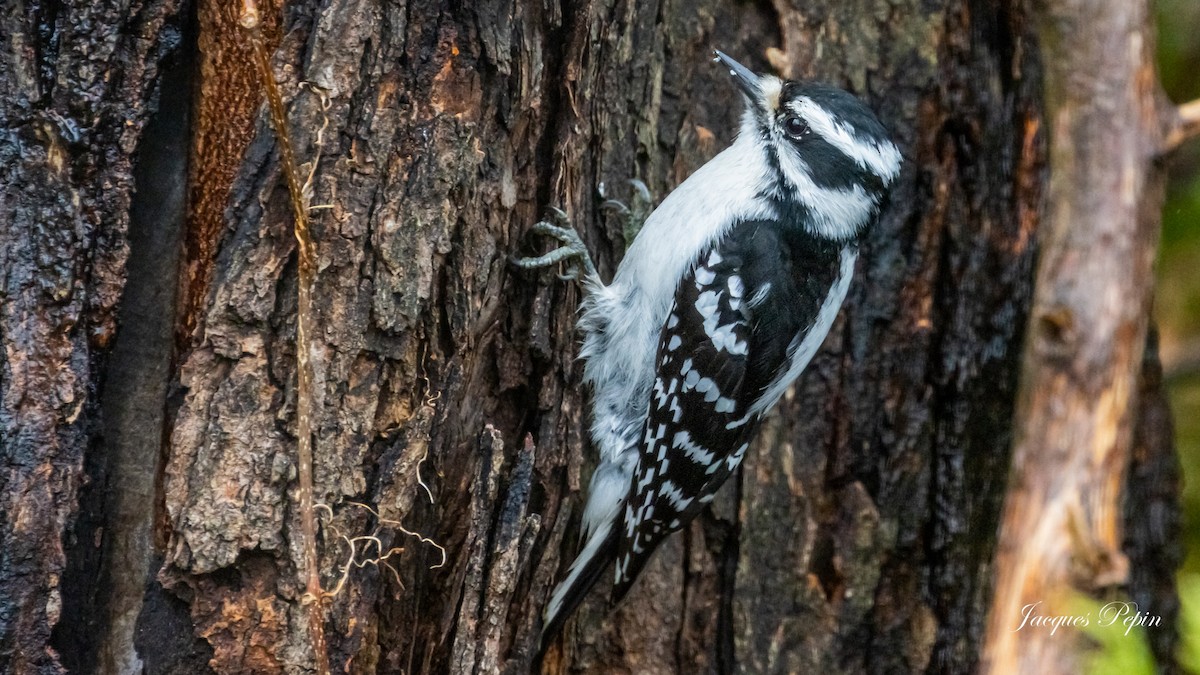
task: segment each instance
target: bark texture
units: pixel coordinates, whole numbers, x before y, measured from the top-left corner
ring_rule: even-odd
[[[98,430],[98,397],[104,353],[113,343],[128,254],[126,237],[133,184],[134,154],[150,111],[162,56],[178,44],[177,1],[72,3],[4,1],[0,37],[0,345],[0,544],[0,671],[19,673],[63,673],[58,653],[51,646],[52,631],[65,615],[69,624],[90,601],[80,593],[63,594],[67,550],[95,572],[100,555],[98,541],[72,539],[81,487],[85,484],[85,456]],[[59,646],[71,649],[74,631],[63,629]]]
[[[1154,40],[1148,2],[1071,1],[1038,5],[1036,19],[1046,68],[1047,116],[1050,127],[1050,166],[1043,243],[1017,412],[1012,485],[1006,505],[997,564],[997,588],[989,624],[985,667],[988,672],[1072,673],[1083,667],[1081,638],[1073,631],[1016,631],[1026,607],[1051,616],[1071,613],[1072,595],[1126,585],[1130,574],[1121,507],[1137,421],[1139,383],[1148,326],[1165,175],[1158,160],[1179,120],[1160,89],[1154,66]],[[1174,613],[1171,605],[1139,608],[1151,614]],[[1152,416],[1162,406],[1151,398],[1145,410]],[[1163,522],[1152,513],[1143,513],[1146,524]]]
[[[579,287],[512,269],[507,257],[542,250],[525,232],[552,205],[570,213],[607,279],[625,250],[621,223],[602,217],[597,185],[622,198],[635,176],[661,196],[731,141],[741,103],[724,70],[708,62],[714,45],[757,69],[833,81],[868,99],[902,145],[906,162],[891,204],[866,246],[847,305],[821,353],[777,411],[714,506],[658,554],[624,604],[608,616],[600,593],[583,607],[545,664],[544,673],[970,672],[979,662],[1012,435],[1013,406],[1032,288],[1047,161],[1039,49],[1025,1],[777,0],[773,3],[487,0],[295,0],[282,9],[261,5],[290,116],[292,141],[308,184],[318,272],[314,291],[315,477],[319,516],[331,670],[355,673],[527,673],[546,594],[575,552],[583,490],[593,465],[574,329]],[[312,670],[296,539],[296,247],[277,147],[230,3],[196,2],[199,53],[176,340],[157,499],[155,560],[138,620],[137,655],[148,673],[294,673]],[[0,69],[5,130],[0,139],[0,267],[4,279],[0,333],[0,663],[18,673],[61,671],[48,642],[59,613],[56,587],[91,430],[130,410],[94,404],[102,377],[137,378],[95,358],[112,344],[114,311],[123,281],[130,164],[163,42],[156,27],[177,7],[148,1],[135,7],[6,9],[22,20],[0,29],[10,67]],[[1167,546],[1175,496],[1150,490],[1171,472],[1161,401],[1143,416],[1145,469],[1129,479],[1163,517],[1129,520],[1128,547],[1150,561]],[[126,611],[99,598],[69,614],[57,642],[83,671],[117,672],[126,645],[88,645],[87,632],[128,636]],[[121,517],[110,475],[71,558],[82,587],[99,551],[129,550],[144,522]],[[119,436],[89,446],[94,476],[130,471]],[[1173,597],[1150,579],[1134,580],[1159,599]]]
[[[558,6],[519,2],[289,5],[274,66],[290,98],[293,139],[301,159],[319,156],[312,184],[318,255],[316,495],[340,533],[381,532],[382,547],[405,547],[392,566],[356,569],[331,605],[328,633],[335,671],[486,672],[527,670],[535,620],[546,592],[573,551],[582,488],[591,464],[572,324],[580,291],[553,278],[516,275],[505,257],[534,250],[522,235],[549,205],[571,213],[608,276],[624,247],[619,224],[601,219],[596,185],[620,193],[624,178],[641,177],[660,196],[728,142],[740,110],[726,74],[707,60],[717,44],[760,68],[835,81],[869,98],[904,145],[907,163],[891,208],[869,244],[844,320],[748,457],[745,473],[711,512],[659,554],[635,593],[606,621],[601,602],[588,604],[547,666],[550,672],[791,672],[819,667],[845,671],[963,671],[977,659],[994,531],[1008,455],[1009,419],[1030,284],[1044,154],[1039,113],[1039,69],[1021,4],[819,3],[770,7],[596,2]],[[165,469],[166,563],[159,578],[168,593],[184,599],[216,672],[287,671],[309,663],[290,535],[299,526],[293,498],[295,249],[272,136],[261,118],[233,187],[194,342],[178,370],[182,392]],[[322,564],[331,588],[346,552],[327,527]],[[449,552],[444,566],[438,549],[381,519],[426,536]],[[536,451],[518,442],[527,431],[537,439]]]
[[[1174,427],[1164,382],[1163,367],[1159,360],[1157,332],[1151,324],[1139,379],[1137,419],[1133,431],[1133,443],[1124,492],[1122,532],[1124,552],[1131,564],[1127,587],[1128,597],[1149,613],[1163,618],[1163,625],[1144,631],[1160,672],[1168,674],[1184,672],[1174,655],[1179,639],[1180,602],[1175,581],[1176,574],[1184,559],[1184,542],[1180,507],[1182,471],[1174,442]]]

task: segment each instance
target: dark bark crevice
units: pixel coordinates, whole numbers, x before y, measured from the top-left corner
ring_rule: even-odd
[[[0,467],[0,618],[0,665],[16,673],[62,673],[61,648],[67,661],[87,665],[92,657],[84,647],[95,627],[103,625],[102,593],[86,585],[86,574],[99,566],[110,452],[101,437],[104,408],[100,400],[108,351],[113,347],[129,252],[127,234],[133,197],[135,155],[158,88],[160,63],[178,47],[180,8],[177,2],[146,2],[136,14],[114,5],[72,6],[53,2],[6,5],[7,24],[0,36],[0,176],[0,270]],[[95,481],[81,501],[81,490],[89,479]]]
[[[153,111],[135,154],[134,187],[128,232],[129,258],[119,312],[116,340],[101,369],[98,418],[102,420],[88,463],[88,476],[64,569],[64,616],[57,628],[54,643],[71,672],[126,672],[137,665],[131,639],[153,550],[151,533],[158,462],[163,438],[166,391],[172,362],[175,288],[187,184],[187,154],[194,44],[185,37],[161,65],[162,80],[150,104]]]
[[[1175,580],[1184,558],[1180,504],[1182,471],[1174,442],[1174,425],[1163,379],[1162,365],[1159,359],[1157,329],[1151,324],[1141,372],[1130,463],[1126,480],[1122,513],[1124,538],[1122,549],[1129,559],[1128,597],[1145,611],[1161,618],[1162,624],[1146,630],[1145,635],[1160,673],[1167,675],[1184,672],[1177,659],[1176,651],[1180,636],[1180,603]]]

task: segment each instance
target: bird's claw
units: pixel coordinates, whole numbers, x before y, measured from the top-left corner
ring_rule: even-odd
[[[628,216],[631,211],[624,203],[614,199],[607,199],[599,205],[600,210],[606,213],[616,213],[622,216]]]
[[[562,262],[567,262],[569,270],[557,276],[563,281],[579,280],[581,271],[588,276],[596,276],[596,270],[585,245],[576,230],[571,226],[568,215],[562,210],[555,207],[549,207],[547,220],[540,221],[531,227],[532,232],[559,240],[561,246],[541,256],[526,258],[512,258],[511,263],[522,269],[538,269],[551,266]]]
[[[599,196],[604,200],[599,207],[601,211],[607,214],[614,214],[622,220],[622,232],[627,246],[631,244],[643,225],[651,210],[652,204],[652,197],[649,189],[644,182],[638,179],[629,179],[628,183],[633,189],[633,194],[628,205],[620,200],[608,197],[605,184],[601,183],[598,187]]]

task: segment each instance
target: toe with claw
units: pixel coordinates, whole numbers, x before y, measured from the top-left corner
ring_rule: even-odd
[[[542,256],[512,259],[513,264],[522,269],[542,269],[565,261],[568,265],[568,271],[558,277],[563,280],[572,280],[579,279],[581,274],[590,277],[596,278],[596,269],[588,251],[576,230],[570,225],[569,218],[563,210],[551,207],[549,219],[538,222],[531,229],[534,233],[559,240],[561,246]]]
[[[600,206],[601,210],[621,218],[623,222],[622,230],[627,248],[631,244],[652,210],[652,199],[650,191],[644,182],[638,179],[632,179],[627,182],[633,189],[633,194],[628,205],[616,199],[607,197],[605,184],[601,183],[598,187],[599,196],[604,200]]]

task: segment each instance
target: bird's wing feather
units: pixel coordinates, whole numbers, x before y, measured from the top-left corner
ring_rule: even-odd
[[[811,329],[839,272],[839,248],[816,240],[769,220],[739,223],[721,240],[701,253],[677,287],[673,307],[661,331],[656,359],[656,375],[642,436],[640,456],[624,510],[624,522],[617,525],[616,579],[612,597],[615,603],[623,596],[662,539],[685,525],[703,509],[740,462],[757,426],[757,416],[749,412],[753,404],[787,367],[803,334]]]

